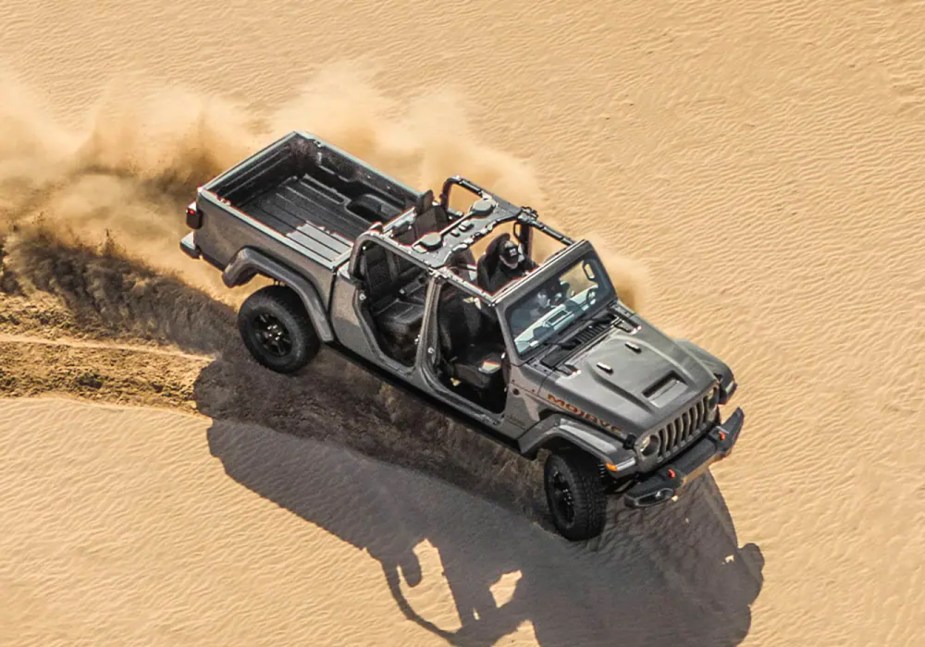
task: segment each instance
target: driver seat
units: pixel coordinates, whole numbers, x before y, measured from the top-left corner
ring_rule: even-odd
[[[492,292],[491,285],[491,279],[497,270],[500,262],[500,250],[502,243],[510,239],[510,235],[506,232],[499,235],[489,243],[485,251],[479,258],[476,266],[477,284],[481,289],[487,292]]]

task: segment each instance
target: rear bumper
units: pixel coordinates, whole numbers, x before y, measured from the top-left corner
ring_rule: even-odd
[[[657,471],[643,477],[624,494],[624,501],[627,506],[635,508],[643,508],[657,505],[669,500],[677,494],[689,483],[705,472],[710,465],[726,457],[732,450],[739,436],[744,420],[744,412],[738,407],[723,423],[716,425],[689,449],[669,463],[663,466]]]
[[[195,243],[195,232],[190,232],[180,240],[180,249],[191,258],[196,259],[200,258],[200,253]]]

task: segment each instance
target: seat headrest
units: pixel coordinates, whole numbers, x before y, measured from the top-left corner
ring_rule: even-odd
[[[428,189],[418,197],[415,203],[414,208],[415,213],[420,214],[424,213],[432,208],[434,200],[434,194],[432,190]]]
[[[510,239],[509,233],[502,233],[493,240],[489,244],[480,260],[480,264],[484,263],[490,272],[494,272],[499,262],[500,251],[502,244]]]

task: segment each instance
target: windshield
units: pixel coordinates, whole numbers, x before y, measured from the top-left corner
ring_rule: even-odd
[[[507,310],[507,320],[518,354],[524,354],[564,330],[577,320],[600,305],[614,299],[615,293],[600,262],[595,255],[589,254],[550,279],[517,301],[515,305]]]

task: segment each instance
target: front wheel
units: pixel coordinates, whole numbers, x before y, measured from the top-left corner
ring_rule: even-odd
[[[604,528],[606,515],[606,497],[600,478],[599,461],[588,454],[579,450],[570,450],[551,454],[545,463],[544,478],[548,506],[555,525],[560,534],[572,541],[586,540],[598,536]]]
[[[275,285],[262,288],[255,292],[242,304],[238,317],[239,330],[245,345],[256,360],[263,365],[279,373],[294,373],[307,364],[320,350],[320,341],[298,295],[288,287]]]

